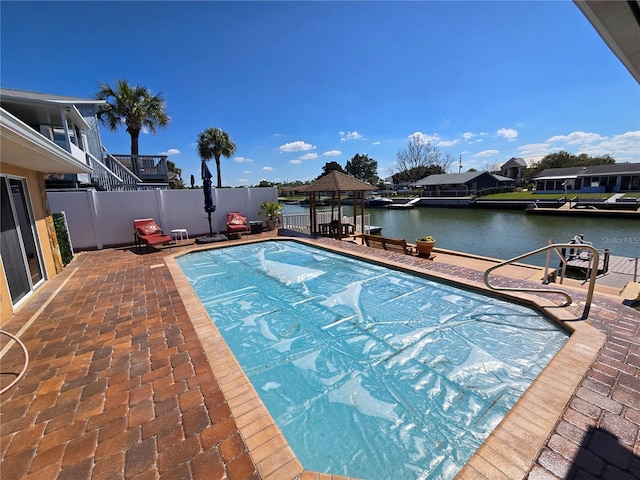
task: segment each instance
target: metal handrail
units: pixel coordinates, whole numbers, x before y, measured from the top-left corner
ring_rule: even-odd
[[[26,372],[29,361],[29,355],[25,345],[19,338],[12,334],[3,330],[0,330],[0,334],[7,335],[11,339],[9,343],[4,347],[0,353],[0,357],[1,359],[11,346],[11,340],[15,342],[19,345],[22,350],[25,357],[23,368],[21,370],[13,381],[0,390],[0,394],[4,393],[12,387],[23,377]]]
[[[593,269],[590,262],[590,276],[585,307],[581,318],[584,320],[588,317],[594,292],[596,277],[598,272],[599,258],[599,252],[593,246],[586,244],[566,243],[568,244],[551,244],[536,250],[502,262],[489,268],[485,271],[483,279],[486,286],[490,289],[496,291],[535,292],[559,294],[564,296],[567,302],[561,306],[569,306],[572,302],[572,297],[563,290],[555,289],[549,289],[514,287],[502,287],[491,285],[489,281],[489,277],[490,273],[498,268],[514,263],[528,257],[539,254],[546,251],[555,251],[561,259],[562,264],[561,279],[561,284],[564,277],[567,261],[559,249],[575,249],[577,248],[589,250],[592,254],[590,261],[596,266]],[[549,256],[547,256],[547,264],[545,272],[549,265]]]

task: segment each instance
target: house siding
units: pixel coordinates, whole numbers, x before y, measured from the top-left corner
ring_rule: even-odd
[[[44,281],[41,286],[57,274],[56,265],[60,265],[59,258],[59,252],[53,250],[53,245],[57,245],[57,238],[55,238],[55,231],[49,231],[53,223],[48,210],[44,185],[43,174],[35,171],[14,166],[0,161],[0,174],[9,175],[26,179],[30,203],[33,212],[38,238],[38,244],[43,258],[44,276]],[[12,303],[3,267],[0,271],[0,325],[4,324],[14,313],[14,307]]]

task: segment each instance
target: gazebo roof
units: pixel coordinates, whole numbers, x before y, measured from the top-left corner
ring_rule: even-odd
[[[313,183],[301,189],[301,191],[308,192],[336,192],[359,191],[367,191],[376,190],[376,187],[366,182],[356,179],[338,171],[332,171],[332,172],[322,177]]]

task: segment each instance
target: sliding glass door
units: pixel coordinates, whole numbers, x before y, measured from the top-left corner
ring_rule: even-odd
[[[17,304],[45,279],[41,253],[38,244],[38,239],[32,212],[30,206],[26,183],[24,179],[0,176],[0,246],[2,262],[7,280],[13,305]]]

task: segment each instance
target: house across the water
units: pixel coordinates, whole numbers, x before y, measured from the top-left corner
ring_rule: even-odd
[[[473,172],[429,175],[411,185],[423,189],[422,196],[435,197],[454,197],[475,195],[479,191],[493,188],[515,186],[515,180],[485,171]]]
[[[544,155],[537,155],[539,156],[519,157],[513,157],[501,166],[500,169],[502,176],[514,179],[518,183],[522,181],[523,175],[527,168],[531,168],[536,163],[540,161],[544,158]]]
[[[536,193],[573,193],[577,194],[594,193],[615,193],[640,192],[640,163],[613,163],[615,164],[578,167],[557,168],[544,170],[534,177]]]

